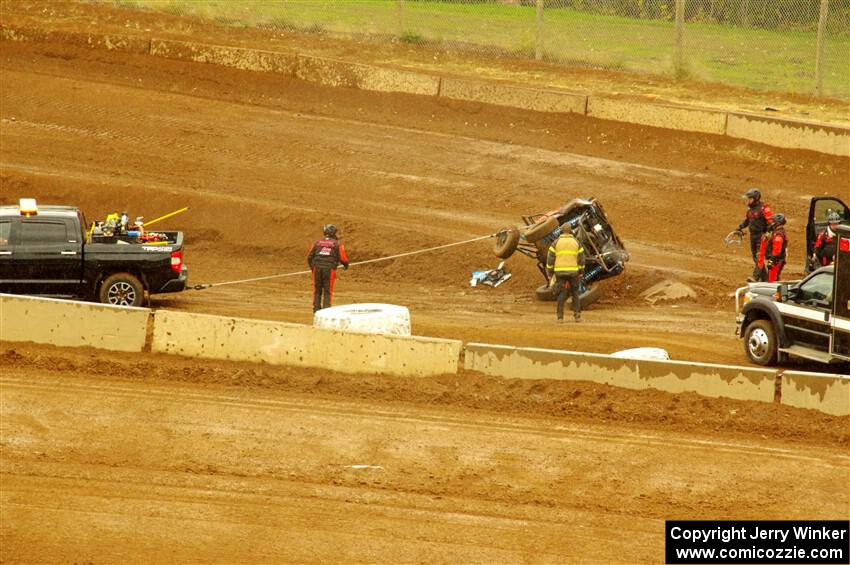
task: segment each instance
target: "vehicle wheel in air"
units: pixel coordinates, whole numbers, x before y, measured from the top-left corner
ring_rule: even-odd
[[[501,259],[507,259],[515,252],[520,238],[520,234],[516,227],[511,226],[511,227],[504,228],[497,233],[495,237],[494,250],[494,254]]]
[[[753,363],[766,366],[771,366],[777,363],[777,344],[775,330],[770,320],[760,319],[752,322],[746,329],[744,339],[744,346],[746,354]]]
[[[551,233],[559,227],[559,223],[556,217],[550,216],[544,220],[528,227],[525,232],[525,239],[530,243],[535,243]]]
[[[139,279],[130,273],[123,272],[111,275],[101,284],[99,295],[100,303],[122,306],[142,306],[144,299],[144,289],[142,284]]]

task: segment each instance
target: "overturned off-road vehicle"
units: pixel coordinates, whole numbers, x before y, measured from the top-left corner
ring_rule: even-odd
[[[602,205],[593,198],[572,200],[557,210],[521,217],[525,225],[506,227],[499,231],[495,236],[494,252],[498,258],[505,259],[518,252],[535,259],[545,282],[535,290],[535,294],[538,300],[555,300],[554,288],[550,286],[546,270],[546,261],[549,248],[565,229],[570,229],[585,251],[585,268],[580,289],[582,309],[601,298],[601,292],[596,283],[604,279],[618,275],[623,271],[629,255],[608,221]]]

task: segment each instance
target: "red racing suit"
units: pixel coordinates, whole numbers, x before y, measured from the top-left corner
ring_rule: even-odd
[[[837,248],[837,233],[827,228],[819,233],[813,248],[814,255],[820,266],[828,266],[834,261]]]
[[[329,236],[315,242],[308,255],[308,264],[312,270],[314,291],[313,296],[313,312],[330,307],[332,303],[333,290],[336,276],[336,269],[341,263],[346,270],[349,262],[344,246],[335,238]]]
[[[781,272],[786,262],[787,236],[784,228],[781,225],[771,232],[762,237],[759,252],[758,263],[758,267],[766,278],[766,282],[776,282],[780,279]]]

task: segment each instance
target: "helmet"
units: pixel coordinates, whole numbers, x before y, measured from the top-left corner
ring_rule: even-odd
[[[827,215],[827,222],[831,224],[836,223],[840,223],[841,221],[841,217],[838,212],[834,211],[830,211]]]
[[[337,233],[337,229],[335,225],[331,224],[326,224],[323,228],[323,232],[325,236],[330,237],[335,237]]]
[[[773,216],[772,222],[774,226],[778,226],[785,225],[787,221],[785,215],[780,213],[778,213]]]
[[[756,201],[761,200],[761,193],[759,189],[755,188],[751,188],[746,191],[742,196],[747,199],[751,198]]]

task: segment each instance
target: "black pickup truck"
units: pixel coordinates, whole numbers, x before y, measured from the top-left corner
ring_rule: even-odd
[[[825,363],[850,363],[850,226],[839,225],[837,230],[838,242],[834,265],[819,268],[800,281],[771,283],[753,283],[736,291],[736,334],[743,339],[745,353],[752,362],[762,365],[775,365],[792,356]]]
[[[0,292],[75,297],[120,306],[142,306],[145,302],[145,294],[179,292],[186,288],[189,270],[183,263],[183,232],[158,232],[158,241],[145,242],[136,237],[115,235],[97,237],[86,232],[86,221],[80,209],[68,206],[37,206],[31,201],[25,205],[23,199],[20,205],[0,205]]]

